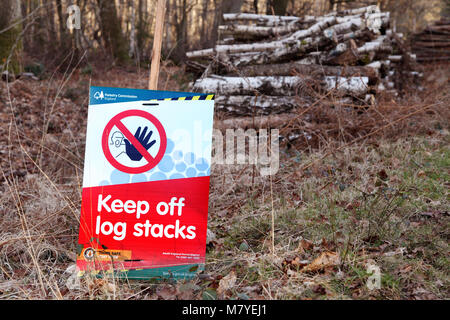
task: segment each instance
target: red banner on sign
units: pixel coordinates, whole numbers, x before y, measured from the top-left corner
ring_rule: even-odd
[[[82,194],[83,198],[80,221],[79,243],[84,246],[78,257],[77,264],[81,270],[87,270],[92,264],[94,269],[105,269],[112,266],[129,269],[165,267],[175,265],[203,264],[205,259],[209,182],[209,177],[190,178],[85,188]]]

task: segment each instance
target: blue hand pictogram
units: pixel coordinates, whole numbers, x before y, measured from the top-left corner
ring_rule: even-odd
[[[147,150],[156,143],[156,140],[154,140],[150,141],[153,131],[150,131],[147,135],[147,131],[148,127],[145,127],[141,134],[141,127],[139,127],[136,131],[136,132],[134,136],[146,150]],[[139,161],[141,160],[143,156],[128,140],[129,139],[124,139],[124,140],[126,147],[126,153],[131,160],[134,161]]]

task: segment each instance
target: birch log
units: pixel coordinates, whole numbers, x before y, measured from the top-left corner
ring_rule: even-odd
[[[215,100],[215,104],[218,110],[242,115],[251,114],[272,114],[285,112],[294,108],[300,105],[302,101],[299,97],[285,96],[230,96],[218,95]]]
[[[217,45],[213,48],[188,52],[187,57],[191,59],[194,58],[201,58],[214,55],[217,53],[222,54],[228,54],[242,52],[262,52],[270,50],[275,50],[279,48],[291,45],[303,39],[317,35],[321,32],[328,38],[332,38],[336,35],[364,29],[367,25],[361,17],[348,20],[339,24],[333,25],[337,22],[336,17],[332,16],[323,19],[313,25],[307,29],[303,30],[299,30],[279,40],[267,42],[262,42],[249,44]],[[243,26],[241,32],[254,28],[255,32],[265,30],[266,33],[268,29],[257,29],[257,27],[251,26]],[[224,28],[234,28],[229,26],[224,26]]]
[[[370,13],[375,13],[380,12],[379,8],[375,5],[371,5],[369,6],[360,8],[352,9],[345,10],[337,12],[335,11],[327,14],[324,16],[344,16],[361,14]]]
[[[296,22],[301,20],[301,18],[293,16],[287,16],[265,15],[260,14],[240,13],[229,13],[223,15],[224,21],[254,21],[271,25],[280,25],[292,22]],[[309,17],[310,21],[314,19],[314,17]]]
[[[342,34],[347,33],[361,29],[365,26],[363,21],[362,18],[358,17],[335,25],[328,28],[323,31],[324,36],[331,39],[335,37],[338,34]]]
[[[360,54],[369,52],[374,51],[376,51],[382,47],[386,39],[386,36],[382,35],[373,41],[367,42],[362,46],[357,49],[357,52]]]
[[[336,18],[331,17],[317,23],[305,30],[300,30],[285,38],[276,41],[247,44],[225,45],[217,45],[213,48],[188,52],[187,57],[191,59],[194,58],[200,58],[214,55],[217,53],[222,54],[226,54],[244,52],[262,52],[270,50],[274,50],[297,43],[301,40],[314,35],[318,34],[323,30],[334,23]]]
[[[378,72],[375,70],[381,68],[381,61],[379,67],[353,66],[332,66],[313,64],[303,64],[297,61],[280,64],[254,65],[248,66],[233,71],[227,75],[237,76],[241,76],[243,75],[252,77],[257,76],[278,76],[289,75],[321,77],[324,76],[337,76],[348,77],[361,76],[368,77],[370,83],[375,83],[379,76]]]
[[[299,90],[301,86],[305,86],[306,83],[311,84],[310,79],[309,81],[303,77],[295,76],[267,76],[247,77],[243,78],[239,77],[211,77],[197,80],[193,86],[193,90],[197,92],[209,92],[224,95],[254,95],[265,94],[275,96],[291,96],[302,95]],[[354,96],[360,96],[364,94],[368,91],[368,85],[369,79],[366,77],[334,77],[326,76],[324,79],[324,89],[328,91],[333,90],[340,94],[346,94]]]
[[[219,27],[220,31],[231,39],[216,44],[213,48],[190,52],[186,54],[192,60],[200,58],[202,64],[193,64],[191,68],[200,72],[207,64],[207,69],[193,85],[194,91],[212,92],[217,94],[216,109],[241,116],[252,114],[261,115],[285,112],[294,108],[310,105],[318,94],[331,93],[333,104],[338,100],[341,106],[366,105],[374,104],[374,94],[381,90],[394,91],[399,85],[398,77],[420,78],[416,73],[410,73],[413,63],[401,64],[401,58],[410,61],[404,45],[398,34],[389,28],[390,16],[388,12],[381,12],[376,5],[362,8],[333,12],[324,16],[289,17],[249,14],[226,14],[224,19],[230,25]],[[421,49],[428,42],[432,42],[439,33],[434,32],[427,38],[422,36],[415,41]],[[436,38],[439,46],[445,48],[448,41]],[[436,46],[425,50],[438,50]],[[225,76],[211,74],[213,71]],[[202,61],[209,60],[209,65]]]
[[[370,6],[362,8],[337,12],[333,12],[322,17],[318,17],[307,15],[302,18],[298,17],[290,16],[286,16],[264,15],[260,14],[238,13],[234,13],[224,14],[223,17],[226,22],[233,21],[253,21],[270,26],[281,25],[294,22],[309,23],[325,19],[329,17],[334,17],[338,18],[339,23],[344,21],[345,19],[354,18],[358,16],[366,14],[366,13],[371,14],[379,13],[380,12],[377,6]]]
[[[298,87],[304,80],[299,77],[291,76],[247,77],[243,78],[239,77],[222,77],[214,78],[210,77],[197,80],[193,86],[193,90],[197,92],[208,92],[225,95],[253,95],[264,94],[278,96],[291,96],[295,95]]]
[[[220,121],[214,121],[214,128],[223,131],[227,129],[235,129],[262,128],[280,128],[290,123],[294,124],[298,122],[297,118],[299,114],[293,113],[286,113],[280,114],[267,116],[255,117],[249,117],[228,119]]]
[[[302,58],[307,53],[329,44],[330,40],[322,37],[315,37],[313,38],[307,38],[278,48],[273,50],[268,50],[265,52],[258,52],[247,55],[239,56],[230,56],[229,62],[235,67],[241,67],[251,65],[253,64],[258,65],[280,62],[297,58]]]
[[[328,91],[334,90],[341,94],[345,94],[355,96],[362,96],[366,94],[368,90],[368,81],[369,81],[367,77],[348,77],[350,78],[342,77],[329,77],[328,75],[325,79],[325,89]]]
[[[219,31],[225,34],[232,34],[235,38],[242,39],[249,39],[265,37],[270,37],[284,35],[301,29],[301,25],[300,25],[295,22],[288,24],[284,26],[272,27],[260,26],[234,25],[225,25],[219,26]]]
[[[265,109],[269,108],[274,105],[291,105],[293,106],[299,104],[295,101],[299,100],[295,97],[287,96],[283,97],[277,96],[250,96],[246,95],[230,96],[218,95],[215,99],[215,104],[226,105],[233,105],[246,104],[254,106],[258,108]]]

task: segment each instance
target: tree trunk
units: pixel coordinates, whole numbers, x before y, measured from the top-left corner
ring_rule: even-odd
[[[20,73],[22,70],[21,55],[22,57],[22,42],[20,39],[20,35],[22,31],[22,25],[19,21],[21,20],[21,7],[20,0],[3,0],[2,9],[0,12],[0,30],[6,30],[0,34],[0,63],[1,65],[0,72],[7,71],[16,74]]]
[[[203,0],[202,15],[202,22],[200,36],[200,43],[202,47],[206,45],[207,41],[207,25],[208,19],[207,21],[208,15],[208,8],[209,0]]]
[[[180,63],[184,61],[186,57],[187,37],[187,0],[181,0],[181,4],[179,6],[177,0],[174,0],[174,7],[173,24],[175,27],[176,44],[173,52],[174,56],[173,57],[176,63]]]
[[[211,36],[211,43],[216,43],[218,38],[218,27],[222,24],[223,20],[223,15],[227,13],[239,13],[244,2],[244,0],[232,0],[222,1],[214,0],[215,4],[216,12],[215,16]]]
[[[134,0],[130,1],[131,11],[131,22],[130,37],[129,56],[132,57],[136,57],[136,15],[135,4]]]
[[[258,14],[258,0],[253,0],[253,5],[254,13],[257,14]]]
[[[66,26],[63,15],[62,10],[62,1],[60,0],[55,0],[56,4],[57,13],[59,29],[59,41],[60,45],[64,50],[67,46],[67,39],[65,29],[66,31]]]
[[[128,53],[128,45],[126,40],[122,33],[120,22],[118,17],[116,8],[115,1],[107,0],[97,0],[98,5],[100,10],[101,29],[105,43],[105,47],[110,50],[114,58],[115,58],[121,63],[127,62],[129,60]]]
[[[146,35],[146,8],[144,5],[145,0],[139,0],[138,3],[138,12],[137,33],[136,37],[137,43],[137,52],[140,60],[143,54],[143,53]]]
[[[163,53],[166,54],[170,54],[172,46],[172,33],[171,17],[173,12],[172,11],[172,2],[171,0],[167,0],[166,3],[166,10],[165,25],[165,29],[163,41],[164,41],[163,49]]]
[[[441,12],[441,16],[447,18],[447,20],[450,16],[450,1],[448,0],[446,0],[444,4],[443,3],[443,8]]]
[[[268,0],[267,3],[267,14],[269,15],[273,14],[275,15],[284,16],[286,13],[286,11],[289,0]]]
[[[48,41],[46,41],[52,45],[50,45],[53,49],[54,47],[53,43],[54,37],[54,35],[57,34],[55,27],[54,14],[54,5],[52,1],[50,1],[47,6],[46,10],[47,15],[48,35]]]

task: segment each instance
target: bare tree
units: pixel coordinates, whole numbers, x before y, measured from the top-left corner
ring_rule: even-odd
[[[131,11],[130,32],[130,41],[129,52],[129,56],[132,57],[136,55],[136,17],[135,2],[136,1],[132,0],[129,2]]]
[[[187,0],[174,0],[173,13],[173,24],[175,28],[175,34],[176,42],[175,47],[173,53],[173,57],[176,62],[180,62],[184,61],[185,57],[187,41]]]
[[[212,28],[212,32],[209,43],[216,43],[218,36],[218,27],[223,21],[223,13],[239,13],[244,2],[244,0],[234,0],[224,1],[214,0],[216,11]]]
[[[450,0],[444,0],[444,2],[442,12],[442,16],[446,17],[450,19]]]
[[[2,0],[2,9],[0,12],[0,62],[3,67],[0,70],[2,71],[7,69],[9,72],[18,73],[20,72],[22,68],[21,64],[22,44],[20,35],[22,31],[21,18],[21,7],[20,0]]]
[[[200,43],[202,46],[206,44],[207,34],[207,28],[208,18],[207,20],[208,12],[208,8],[209,0],[203,0],[202,7],[202,20],[200,36]]]
[[[100,22],[104,43],[106,48],[110,50],[113,56],[120,62],[124,62],[129,59],[128,54],[128,46],[127,42],[122,33],[120,22],[120,20],[117,15],[117,11],[115,1],[107,0],[96,0],[100,10]]]
[[[267,0],[267,14],[272,15],[270,14],[279,15],[285,15],[286,13],[286,11],[289,0]]]

